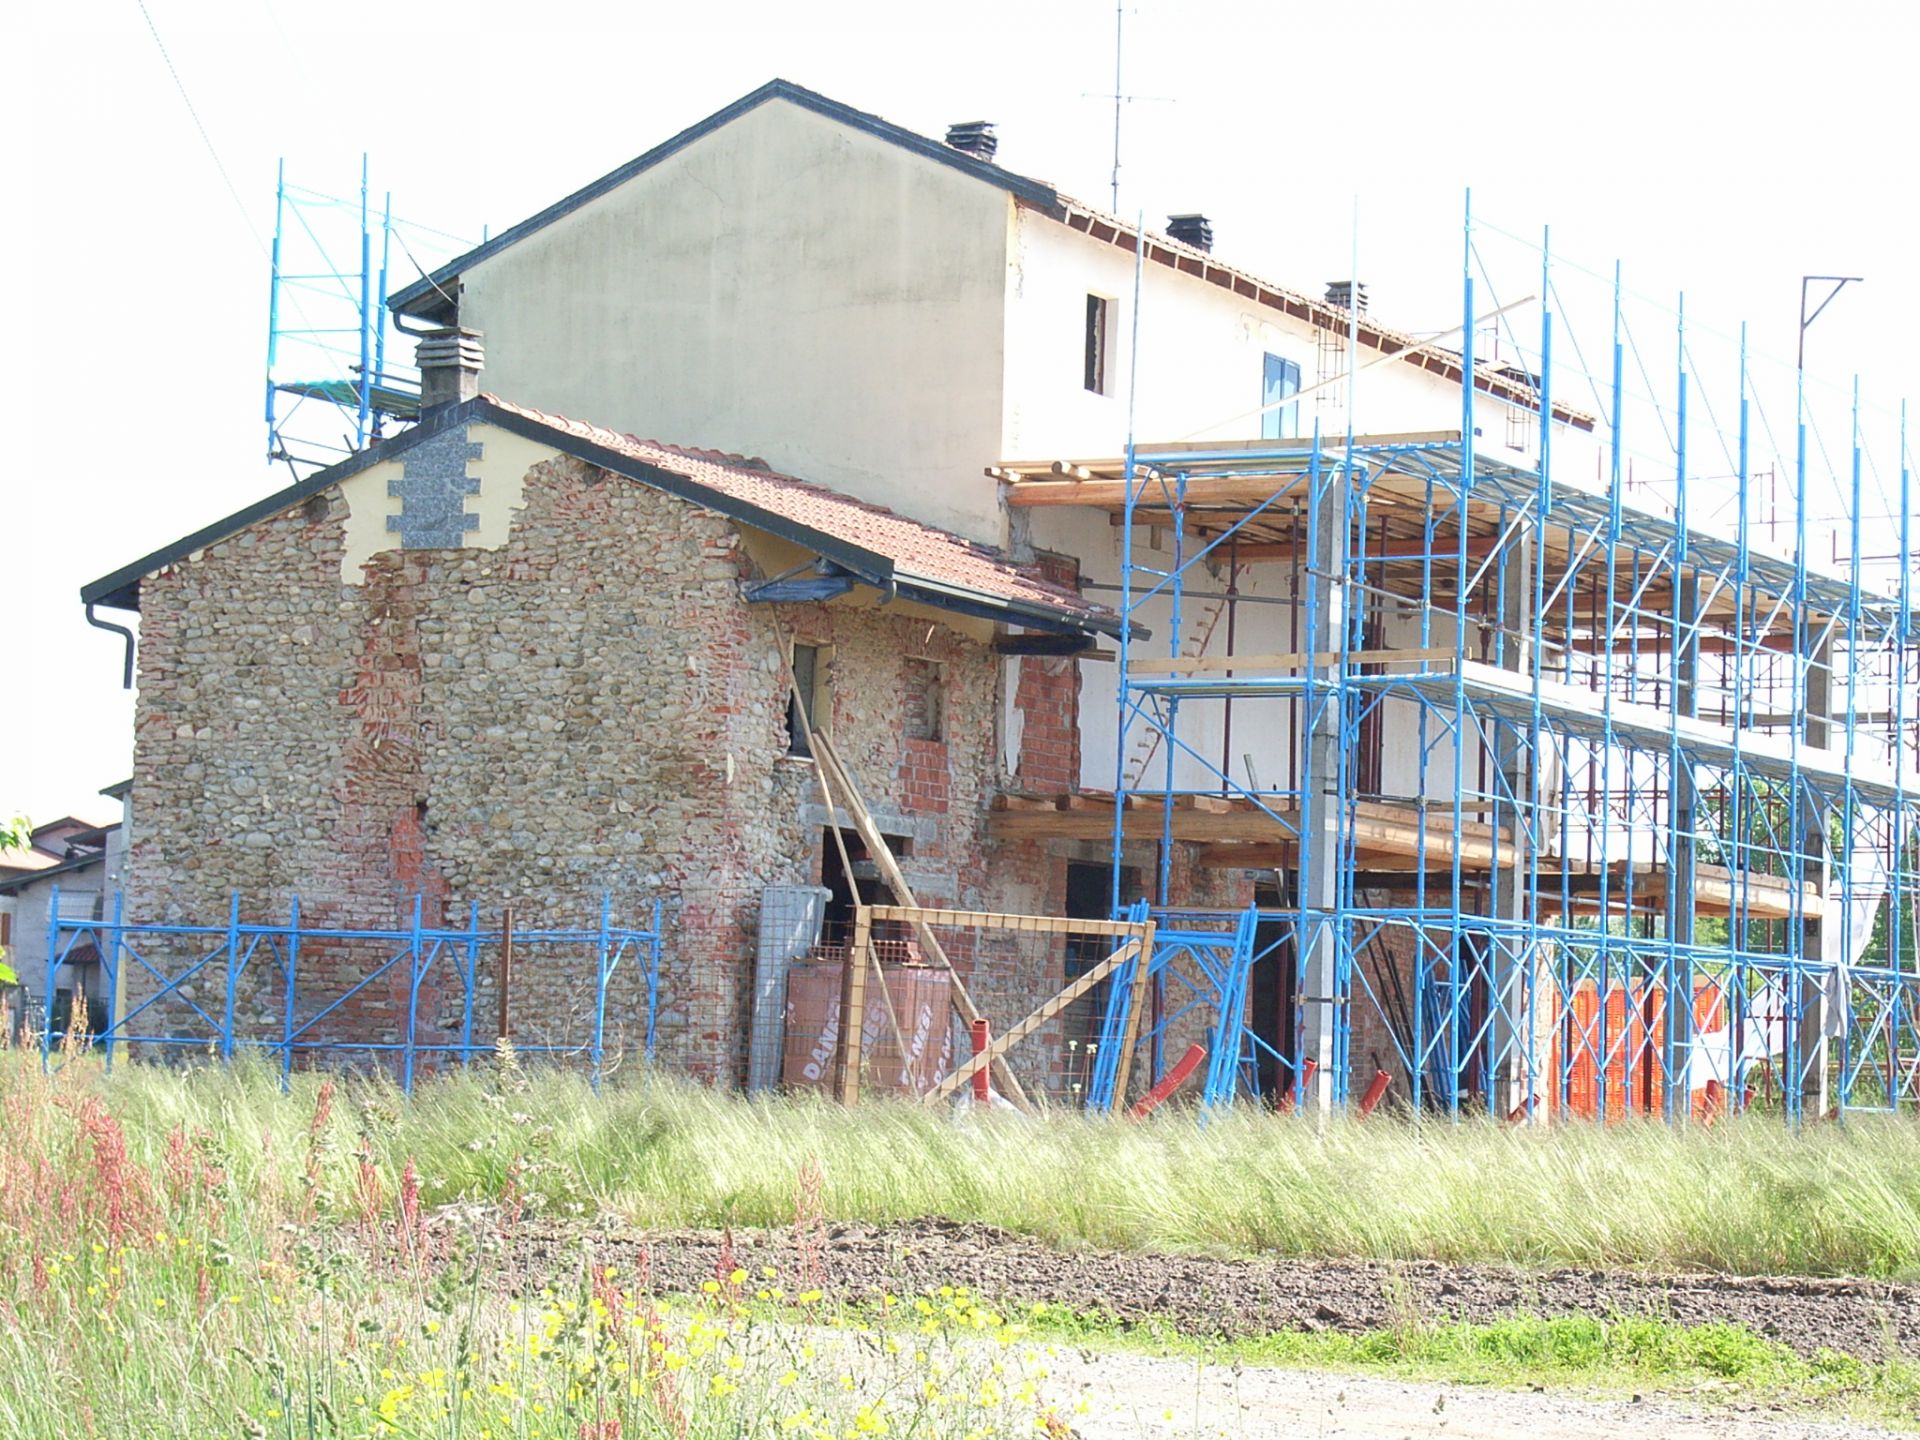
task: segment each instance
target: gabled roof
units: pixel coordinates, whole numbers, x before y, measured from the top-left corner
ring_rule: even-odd
[[[1152,231],[1141,237],[1136,226],[1064,195],[1048,182],[1017,174],[877,116],[853,108],[792,82],[775,79],[624,165],[521,222],[395,293],[387,303],[396,313],[448,324],[456,318],[458,278],[466,271],[609,192],[691,144],[773,99],[786,101],[1009,192],[1022,204],[1090,237],[1132,251],[1139,245],[1145,258],[1225,288],[1249,300],[1326,330],[1345,333],[1352,325],[1359,343],[1379,352],[1394,355],[1456,384],[1463,377],[1460,356],[1405,332],[1221,263],[1213,254]],[[1534,386],[1487,367],[1476,367],[1476,388],[1514,404],[1538,409],[1540,398]],[[1592,416],[1555,401],[1554,418],[1590,431],[1596,422]]]
[[[1040,208],[1057,211],[1060,202],[1051,185],[1018,174],[778,77],[662,143],[395,293],[387,302],[394,312],[444,323],[452,318],[453,297],[449,287],[464,271],[533,234],[656,165],[700,139],[771,100],[784,100],[1005,190]]]
[[[476,423],[494,425],[810,550],[838,576],[945,610],[1056,633],[1118,635],[1122,624],[1113,612],[1026,571],[984,546],[740,457],[670,446],[512,404],[489,394],[427,415],[422,423],[81,588],[82,602],[138,610],[140,579],[281,512],[450,428]]]
[[[13,873],[0,873],[0,894],[15,894],[33,885],[57,880],[61,877],[105,864],[104,851],[93,851],[72,856],[40,869]]]

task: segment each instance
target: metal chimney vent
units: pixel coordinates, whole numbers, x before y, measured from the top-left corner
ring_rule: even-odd
[[[1210,221],[1204,214],[1190,213],[1169,216],[1167,231],[1170,238],[1197,249],[1210,252],[1213,241],[1213,233]]]
[[[997,137],[994,124],[986,121],[958,122],[947,129],[946,142],[950,147],[984,161],[992,161],[997,151]]]
[[[1325,303],[1365,314],[1368,308],[1367,286],[1363,283],[1350,280],[1328,281],[1325,294]]]

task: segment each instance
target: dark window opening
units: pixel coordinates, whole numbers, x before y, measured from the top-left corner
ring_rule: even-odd
[[[909,658],[905,663],[905,691],[903,711],[903,727],[907,738],[935,741],[943,740],[943,708],[944,668],[940,663],[923,659]]]
[[[1084,346],[1084,387],[1087,391],[1103,395],[1109,393],[1109,352],[1111,300],[1090,293],[1086,298]]]
[[[792,649],[792,666],[793,688],[789,696],[787,722],[788,752],[792,756],[811,757],[806,738],[808,728],[824,728],[820,705],[821,687],[820,647],[795,643]],[[804,702],[806,709],[805,724],[802,720],[801,707]]]
[[[900,903],[889,885],[881,878],[879,866],[857,834],[843,831],[838,842],[832,828],[823,828],[821,835],[821,885],[831,893],[825,907],[822,934],[822,945],[844,947],[852,942],[858,905],[882,906]],[[902,953],[888,948],[905,942],[908,926],[885,922],[875,928],[874,941],[884,960],[904,959]],[[911,852],[911,841],[906,837],[887,835],[882,837],[896,860],[904,860]],[[852,873],[841,858],[843,844]]]
[[[1299,403],[1281,404],[1300,392],[1301,372],[1299,363],[1267,353],[1264,358],[1261,423],[1261,439],[1296,438],[1299,434]]]
[[[1111,988],[1110,976],[1070,1003],[1062,1017],[1061,1037],[1068,1093],[1081,1094],[1090,1079]],[[1065,914],[1070,919],[1106,919],[1112,916],[1113,867],[1103,864],[1072,862],[1067,864]],[[1073,935],[1066,940],[1063,983],[1071,983],[1107,957],[1113,948],[1109,937]],[[1126,903],[1139,894],[1139,873],[1130,867],[1120,870],[1122,903]]]
[[[1277,885],[1256,886],[1255,901],[1263,913],[1255,929],[1254,962],[1250,974],[1250,1026],[1255,1039],[1255,1074],[1262,1102],[1276,1106],[1293,1090],[1298,1053],[1297,954],[1295,943],[1298,922],[1283,915],[1268,916],[1267,911],[1284,911],[1292,903]]]

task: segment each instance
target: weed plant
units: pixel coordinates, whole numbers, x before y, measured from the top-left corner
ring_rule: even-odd
[[[139,1160],[157,1165],[172,1134],[191,1134],[225,1176],[275,1207],[297,1206],[314,1184],[349,1185],[367,1163],[390,1192],[410,1159],[428,1206],[514,1194],[550,1216],[613,1216],[635,1227],[786,1225],[802,1171],[815,1166],[824,1217],[880,1223],[934,1216],[988,1224],[1062,1245],[1131,1250],[1514,1263],[1526,1266],[1920,1278],[1920,1128],[1906,1117],[1858,1117],[1791,1130],[1759,1116],[1676,1128],[1651,1120],[1533,1127],[1378,1116],[1326,1124],[1239,1107],[1198,1127],[1190,1110],[1165,1112],[1140,1125],[1060,1111],[1034,1119],[997,1114],[959,1121],[948,1111],[883,1100],[850,1110],[809,1097],[749,1100],[655,1077],[610,1084],[597,1096],[576,1076],[528,1073],[503,1091],[490,1064],[426,1083],[410,1102],[383,1081],[343,1082],[323,1135],[306,1134],[320,1078],[297,1074],[288,1098],[270,1066],[179,1071],[123,1065],[105,1090]]]

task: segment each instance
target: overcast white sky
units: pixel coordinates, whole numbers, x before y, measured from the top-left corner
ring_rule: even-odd
[[[119,688],[119,642],[84,625],[77,587],[285,483],[265,462],[260,410],[275,161],[319,189],[350,189],[363,151],[407,218],[466,234],[505,227],[778,74],[935,136],[952,120],[998,121],[1002,162],[1098,204],[1108,200],[1114,11],[1110,0],[708,4],[223,0],[146,0],[152,18],[239,200],[204,145],[136,0],[70,0],[4,21],[11,205],[0,243],[14,283],[0,363],[15,440],[0,491],[0,811],[110,813],[94,792],[130,773],[132,702]],[[1529,237],[1551,222],[1555,250],[1605,272],[1621,257],[1631,286],[1652,297],[1686,290],[1688,314],[1729,330],[1750,319],[1757,348],[1790,358],[1802,273],[1864,274],[1812,331],[1809,365],[1889,408],[1920,391],[1913,68],[1920,28],[1912,6],[1893,3],[1646,3],[1138,0],[1129,9],[1126,89],[1143,97],[1127,114],[1121,210],[1208,212],[1223,258],[1304,289],[1348,273],[1356,247],[1378,314],[1408,328],[1439,330],[1458,320],[1461,192],[1473,185],[1476,212]],[[1875,418],[1879,472],[1897,468],[1891,426]]]

